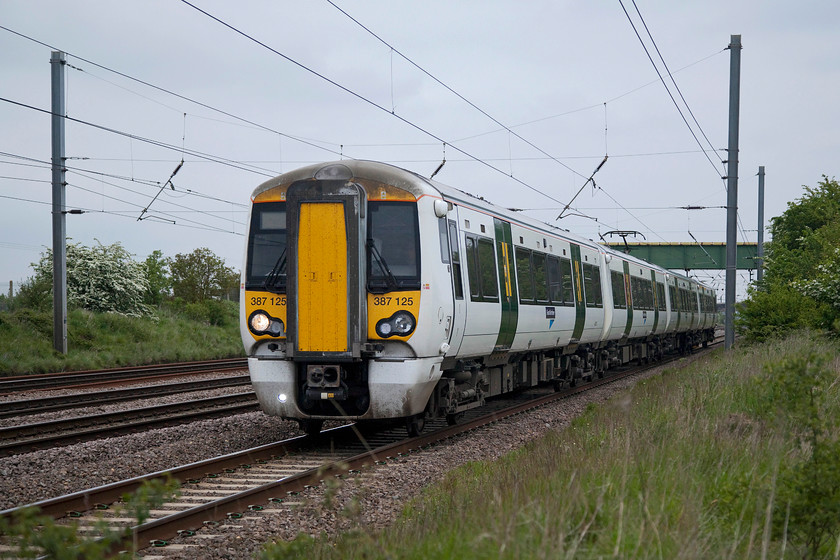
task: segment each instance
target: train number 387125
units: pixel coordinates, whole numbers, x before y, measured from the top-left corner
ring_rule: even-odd
[[[411,306],[414,304],[413,297],[401,296],[374,296],[373,299],[373,304],[376,306],[382,306],[391,305],[393,301],[394,305],[406,306]]]
[[[253,296],[250,302],[252,306],[263,306],[267,304],[274,305],[285,306],[286,302],[286,299],[281,297],[277,297]]]

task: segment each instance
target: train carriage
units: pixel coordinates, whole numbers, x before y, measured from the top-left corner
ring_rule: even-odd
[[[480,199],[399,168],[380,163],[350,160],[309,166],[269,180],[254,190],[241,290],[242,335],[254,389],[264,412],[298,421],[312,433],[329,417],[362,420],[404,418],[411,433],[418,433],[427,417],[445,416],[451,421],[491,396],[540,383],[569,384],[627,362],[658,357],[666,347],[684,350],[711,337],[712,326],[700,310],[710,291],[696,283],[561,230],[496,207]]]

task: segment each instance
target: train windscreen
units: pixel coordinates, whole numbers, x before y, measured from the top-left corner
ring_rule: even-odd
[[[287,228],[286,223],[286,202],[266,202],[254,205],[251,221],[247,260],[246,289],[263,289],[279,293],[285,293],[286,281]]]
[[[417,208],[415,203],[395,202],[368,202],[367,278],[367,287],[372,292],[380,292],[403,290],[418,290],[420,285],[419,238]]]

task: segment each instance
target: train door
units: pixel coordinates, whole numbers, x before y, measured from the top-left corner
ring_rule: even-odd
[[[341,202],[307,203],[300,204],[298,231],[297,302],[297,343],[299,351],[310,352],[348,352],[347,319],[347,245],[344,206]],[[332,227],[323,227],[327,223]],[[328,321],[323,317],[331,317]]]
[[[453,295],[453,315],[451,321],[449,340],[450,349],[447,353],[448,356],[454,356],[458,354],[465,331],[467,308],[464,292],[463,266],[465,261],[458,226],[458,209],[456,205],[449,215],[450,219],[447,219],[447,225]]]
[[[655,271],[651,269],[650,275],[653,299],[653,307],[654,319],[651,334],[656,333],[659,325],[660,315],[659,311],[660,305],[659,303],[661,295],[659,292]]]
[[[512,236],[510,223],[494,218],[500,292],[500,298],[502,314],[498,337],[493,351],[502,351],[509,350],[514,339],[518,322],[518,292],[513,271],[514,263]]]
[[[586,307],[585,296],[583,292],[583,286],[581,264],[581,253],[580,246],[572,243],[570,249],[572,260],[572,276],[574,283],[574,288],[576,315],[574,328],[570,343],[573,344],[580,341],[585,325]]]
[[[366,335],[362,328],[366,318],[362,303],[361,256],[362,239],[364,235],[361,213],[365,205],[364,192],[359,186],[352,191],[345,186],[345,181],[301,181],[293,183],[287,191],[287,211],[289,228],[288,251],[287,321],[288,353],[298,360],[317,359],[351,359],[358,356],[361,342]]]
[[[627,321],[625,330],[623,336],[625,339],[629,337],[633,324],[634,309],[632,297],[631,284],[631,279],[630,266],[628,261],[623,261],[624,283],[625,294],[627,309]]]

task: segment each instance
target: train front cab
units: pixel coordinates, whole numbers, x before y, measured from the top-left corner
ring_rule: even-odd
[[[421,414],[440,375],[439,339],[434,349],[412,343],[417,332],[440,322],[430,320],[432,299],[421,297],[421,230],[438,229],[437,219],[421,224],[416,194],[383,182],[355,177],[349,166],[334,164],[308,173],[294,172],[258,187],[253,198],[250,238],[242,291],[242,313],[250,328],[243,333],[253,385],[262,409],[269,414],[298,420],[307,428],[317,427],[327,418],[375,419],[409,417]],[[434,205],[428,196],[422,204]]]

